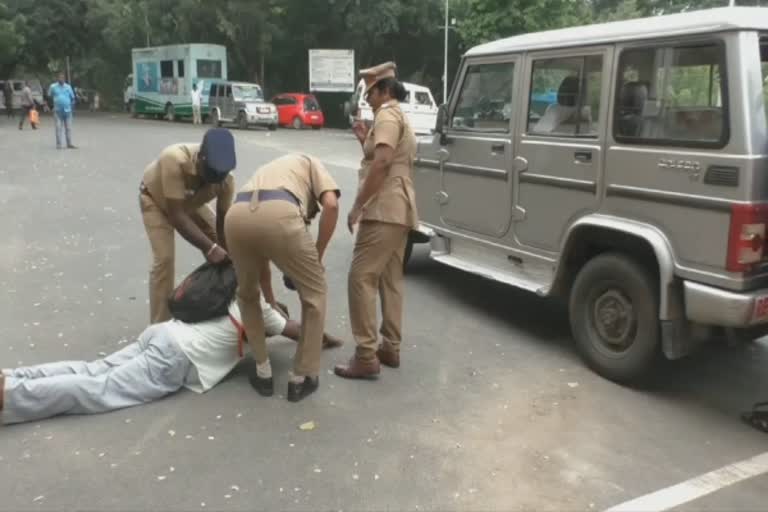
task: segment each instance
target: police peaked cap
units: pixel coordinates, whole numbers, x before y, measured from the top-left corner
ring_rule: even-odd
[[[204,159],[208,172],[223,178],[236,167],[236,163],[235,144],[234,139],[230,131],[224,128],[211,128],[205,134],[200,149],[200,154]]]

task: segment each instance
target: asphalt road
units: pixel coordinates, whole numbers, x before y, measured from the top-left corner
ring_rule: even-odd
[[[149,405],[91,417],[69,417],[0,428],[0,510],[302,510],[602,510],[765,452],[767,436],[740,423],[738,414],[756,401],[768,399],[768,343],[737,347],[710,346],[685,361],[660,367],[654,389],[632,390],[604,380],[584,367],[573,349],[563,306],[430,262],[426,247],[417,247],[407,275],[403,363],[399,370],[384,369],[377,382],[346,381],[329,374],[334,364],[350,357],[353,343],[324,354],[320,391],[298,405],[283,400],[293,348],[289,340],[273,339],[271,346],[278,394],[269,400],[255,395],[241,370],[203,396],[186,391]],[[119,348],[144,328],[148,318],[147,279],[150,255],[138,208],[138,184],[145,165],[170,143],[200,140],[203,127],[106,115],[79,115],[73,129],[78,150],[56,151],[51,119],[45,116],[40,131],[18,131],[10,121],[0,121],[0,367],[67,359],[91,359]],[[309,151],[324,160],[342,187],[342,217],[326,261],[329,289],[327,329],[349,340],[346,282],[353,240],[342,223],[356,188],[359,147],[349,133],[338,131],[253,130],[235,132],[238,152],[237,182],[245,180],[261,164],[288,151]],[[674,510],[768,510],[768,476],[764,473],[731,485],[716,481],[711,493]],[[181,277],[201,262],[201,255],[177,240],[177,277]],[[275,277],[276,289],[295,317],[299,311],[297,299]],[[315,430],[301,431],[299,425],[314,420]]]

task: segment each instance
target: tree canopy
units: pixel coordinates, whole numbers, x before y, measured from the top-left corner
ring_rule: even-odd
[[[443,29],[445,0],[36,0],[0,0],[0,78],[16,75],[35,76],[46,82],[70,58],[73,82],[79,86],[99,89],[107,101],[119,99],[126,75],[130,72],[130,49],[136,47],[198,42],[224,44],[229,52],[229,78],[260,82],[269,94],[287,90],[307,90],[309,48],[354,48],[358,68],[394,59],[403,78],[425,84],[440,96],[443,67]],[[462,52],[478,43],[522,33],[608,20],[621,19],[725,5],[728,0],[450,0],[450,17],[456,20],[449,35],[449,82]]]

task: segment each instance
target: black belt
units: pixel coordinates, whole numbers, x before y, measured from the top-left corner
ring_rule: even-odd
[[[284,200],[292,203],[297,206],[299,206],[299,202],[295,196],[286,190],[280,189],[265,189],[261,190],[258,190],[258,201],[280,200]],[[248,202],[252,200],[255,191],[248,191],[246,192],[240,192],[236,195],[235,202]]]

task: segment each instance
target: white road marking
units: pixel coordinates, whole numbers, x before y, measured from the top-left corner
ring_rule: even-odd
[[[734,463],[675,485],[609,508],[604,512],[659,512],[668,510],[710,494],[745,480],[768,473],[768,451],[749,459]]]

